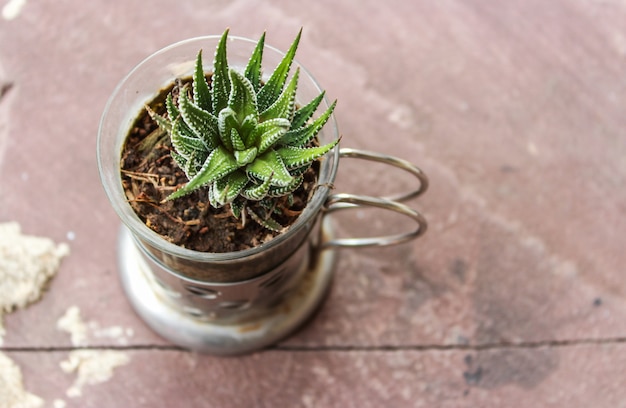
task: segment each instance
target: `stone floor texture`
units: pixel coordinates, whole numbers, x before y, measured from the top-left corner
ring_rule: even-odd
[[[622,0],[482,0],[296,1],[280,0],[149,1],[0,0],[0,222],[18,221],[25,233],[68,243],[71,251],[40,302],[5,316],[6,335],[1,350],[21,368],[25,390],[39,397],[47,407],[626,407],[626,27],[626,3]],[[412,204],[430,220],[427,235],[413,242],[390,248],[340,251],[332,290],[320,311],[306,327],[269,350],[229,359],[185,351],[156,336],[134,313],[122,292],[116,265],[116,245],[119,222],[100,185],[95,155],[98,124],[107,99],[118,82],[141,60],[164,46],[189,37],[222,33],[227,26],[233,35],[256,38],[266,29],[268,43],[285,50],[301,26],[304,34],[297,56],[338,104],[336,112],[344,146],[374,150],[416,162],[430,177],[431,189]],[[80,375],[62,370],[61,363],[79,350],[116,351],[127,357],[103,382],[83,385],[81,395],[66,394]],[[364,171],[362,163],[342,162],[337,190],[372,193],[404,182],[387,171]],[[74,305],[87,325],[85,346],[75,345],[55,323]],[[342,234],[360,233],[363,221],[346,219],[337,230]],[[383,225],[375,219],[367,224],[381,233]]]

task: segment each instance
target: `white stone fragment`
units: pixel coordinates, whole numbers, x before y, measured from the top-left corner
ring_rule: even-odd
[[[23,8],[26,3],[26,0],[9,0],[5,5],[2,10],[2,15],[5,20],[12,20],[19,16]]]
[[[75,350],[70,353],[67,360],[62,361],[60,364],[62,370],[67,373],[77,373],[77,377],[72,386],[66,391],[66,395],[71,398],[82,396],[82,390],[85,385],[93,385],[105,382],[112,378],[114,369],[119,366],[125,365],[129,362],[129,358],[126,353],[114,350]]]
[[[80,310],[77,306],[69,307],[66,312],[57,322],[57,329],[70,333],[72,346],[80,346],[87,345],[87,327],[81,317]]]
[[[71,306],[57,322],[57,329],[69,333],[71,337],[72,346],[85,346],[90,344],[90,340],[97,339],[101,339],[105,338],[114,340],[121,345],[127,345],[129,337],[134,335],[132,328],[125,328],[121,326],[101,327],[97,322],[93,321],[85,322],[82,317],[80,309],[76,306]]]
[[[22,235],[19,224],[14,222],[0,224],[0,346],[2,342],[2,337],[5,333],[2,323],[3,314],[22,308],[38,300],[42,295],[47,283],[55,274],[60,264],[62,258],[69,254],[69,247],[66,243],[57,245],[51,240],[46,238]]]
[[[53,402],[53,407],[56,408],[64,408],[66,407],[66,403],[64,400],[60,399],[55,399]]]
[[[24,390],[21,370],[13,361],[4,354],[0,352],[0,408],[38,408],[44,406],[44,400],[39,397],[29,393]]]

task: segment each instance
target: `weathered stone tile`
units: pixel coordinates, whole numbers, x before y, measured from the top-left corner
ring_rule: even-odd
[[[621,389],[624,352],[619,339],[626,337],[626,284],[622,276],[626,222],[625,114],[623,4],[619,2],[515,1],[497,5],[488,0],[437,2],[340,2],[324,0],[302,4],[289,1],[176,2],[157,0],[148,7],[140,2],[26,1],[13,19],[0,19],[0,221],[19,221],[25,233],[69,243],[71,251],[41,302],[6,317],[5,347],[71,347],[70,335],[57,329],[56,323],[72,305],[79,307],[90,346],[167,345],[137,318],[125,299],[117,277],[116,242],[119,223],[100,186],[95,160],[95,140],[101,112],[116,83],[139,61],[162,46],[191,36],[220,33],[229,25],[233,34],[256,38],[267,28],[269,43],[284,48],[302,25],[305,29],[299,57],[338,104],[337,112],[343,145],[394,154],[418,163],[431,178],[431,190],[415,203],[431,222],[428,234],[419,241],[396,248],[340,252],[333,289],[326,303],[308,326],[283,343],[285,350],[261,353],[237,359],[220,359],[174,351],[151,350],[129,351],[130,364],[117,368],[112,381],[86,388],[81,401],[62,396],[74,379],[57,367],[68,353],[10,352],[23,371],[27,389],[51,402],[64,397],[68,406],[174,406],[181,397],[191,406],[412,406],[620,406],[625,398]],[[336,191],[374,193],[407,189],[409,180],[375,167],[347,161],[341,165]],[[337,234],[383,233],[386,228],[407,228],[405,221],[362,212],[337,221]],[[335,348],[457,347],[446,351],[331,351]],[[509,342],[531,347],[492,348]],[[288,351],[293,349],[322,347],[321,351]],[[463,350],[469,346],[488,347],[479,351]]]
[[[26,390],[44,399],[50,407],[53,400],[64,400],[67,407],[106,407],[129,406],[164,407],[183,405],[189,407],[273,407],[278,406],[301,407],[323,406],[368,407],[392,406],[397,407],[473,407],[532,406],[540,402],[545,407],[609,407],[620,406],[626,397],[623,387],[626,350],[621,345],[579,345],[517,349],[426,351],[269,351],[238,358],[219,358],[183,352],[158,350],[123,351],[129,362],[114,368],[110,379],[99,383],[83,385],[81,396],[69,397],[65,393],[75,382],[77,374],[61,372],[59,364],[68,358],[65,352],[12,352],[7,354],[22,368]]]

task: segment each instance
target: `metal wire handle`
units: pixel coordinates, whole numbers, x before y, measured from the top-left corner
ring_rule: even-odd
[[[385,209],[408,216],[419,224],[415,230],[408,232],[385,236],[357,238],[346,238],[332,239],[323,243],[321,248],[342,247],[364,247],[393,245],[406,242],[416,238],[424,234],[427,228],[427,221],[419,212],[399,202],[416,197],[424,193],[428,187],[428,178],[420,169],[409,162],[395,157],[374,152],[345,148],[341,148],[339,157],[355,158],[387,164],[406,171],[414,175],[419,181],[419,187],[407,193],[381,197],[375,197],[342,193],[329,196],[326,203],[326,214],[344,209],[363,207],[375,207]]]

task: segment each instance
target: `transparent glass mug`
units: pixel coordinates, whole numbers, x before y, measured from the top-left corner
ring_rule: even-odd
[[[119,241],[119,266],[123,284],[129,299],[140,316],[156,331],[164,337],[182,346],[222,354],[232,354],[252,350],[272,343],[292,330],[309,316],[321,301],[331,278],[333,247],[378,246],[389,245],[413,239],[426,232],[426,221],[418,212],[398,202],[420,195],[428,186],[427,178],[418,168],[403,160],[375,153],[336,147],[321,160],[317,188],[310,201],[293,225],[285,232],[258,247],[230,253],[207,253],[195,251],[172,244],[146,226],[138,217],[128,203],[121,183],[120,164],[122,146],[130,128],[144,105],[177,78],[192,76],[197,51],[204,49],[206,55],[217,47],[220,36],[206,36],[179,42],[154,53],[130,72],[115,89],[104,110],[98,133],[97,156],[101,179],[108,198],[123,223]],[[374,197],[349,194],[330,194],[341,156],[384,162],[414,174],[419,183],[413,191],[395,197]],[[373,206],[401,213],[416,221],[416,228],[409,232],[383,237],[332,239],[325,214],[359,206]],[[243,71],[257,41],[230,36],[227,45],[229,66]],[[320,94],[321,88],[306,69],[294,61],[301,71],[296,103],[304,104]],[[263,67],[267,74],[282,60],[284,53],[266,45],[263,56]],[[334,114],[317,136],[322,144],[338,138],[339,133]],[[318,110],[318,114],[329,107],[325,99]],[[279,312],[287,302],[291,312],[287,314]],[[243,325],[258,328],[241,334]]]

